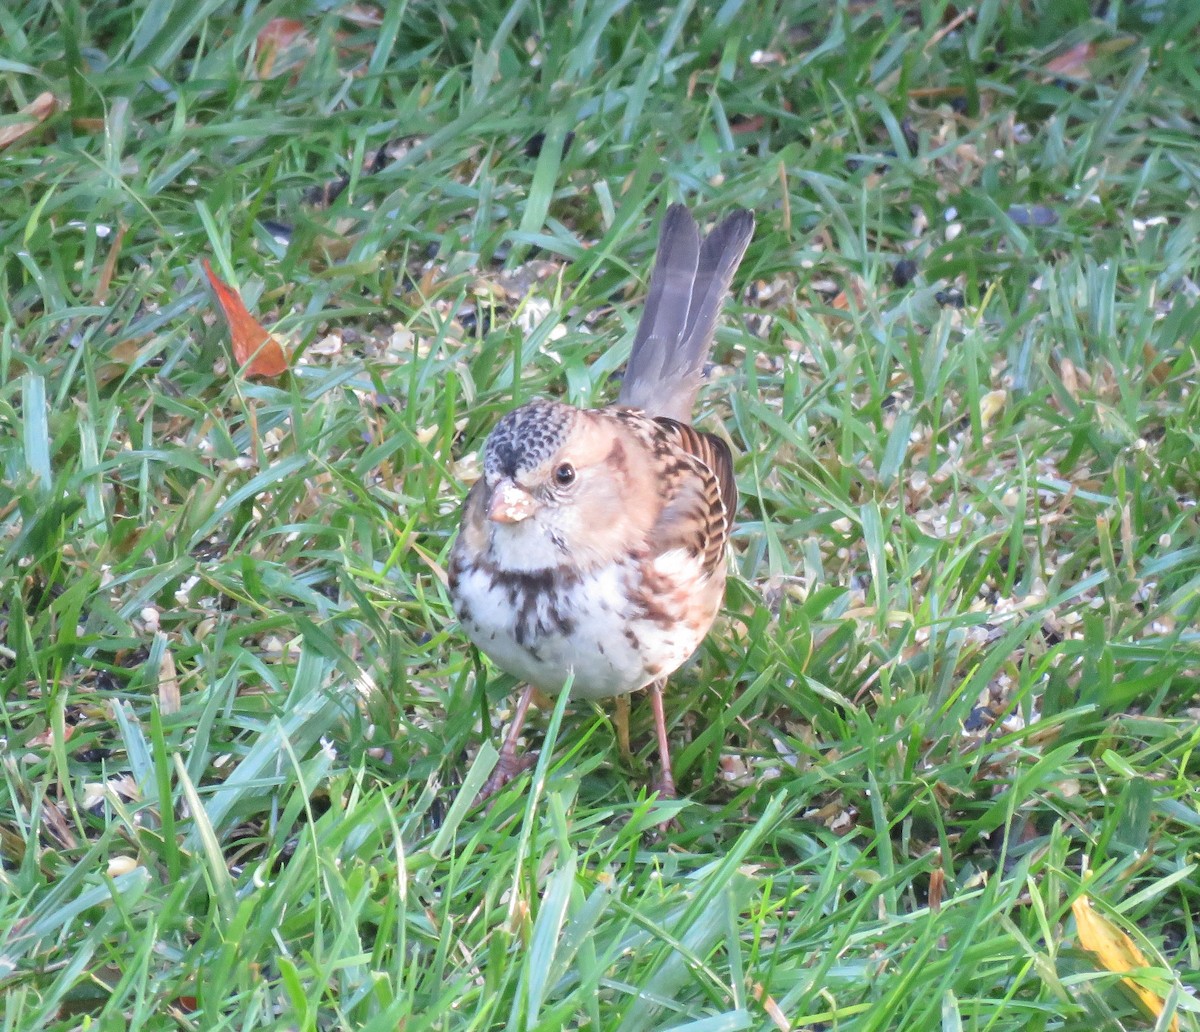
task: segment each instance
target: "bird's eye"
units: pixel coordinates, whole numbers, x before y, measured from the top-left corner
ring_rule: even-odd
[[[575,480],[576,472],[573,466],[569,463],[561,463],[554,471],[554,477],[557,484],[564,487],[569,485]]]

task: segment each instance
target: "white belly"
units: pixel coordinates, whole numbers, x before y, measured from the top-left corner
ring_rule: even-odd
[[[632,692],[673,671],[691,655],[702,637],[681,626],[668,628],[640,617],[629,602],[628,579],[635,575],[635,566],[607,566],[562,589],[531,581],[523,589],[497,587],[492,578],[476,569],[464,570],[458,586],[460,622],[466,634],[498,667],[552,695],[559,692],[573,673],[572,697],[595,699]]]

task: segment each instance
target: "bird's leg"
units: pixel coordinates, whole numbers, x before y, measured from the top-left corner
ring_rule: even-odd
[[[665,678],[650,683],[648,690],[653,712],[660,759],[660,773],[651,786],[652,790],[657,792],[659,799],[673,799],[677,797],[675,783],[672,775],[663,703],[663,690]]]
[[[621,694],[616,696],[615,704],[614,721],[616,728],[618,744],[622,758],[627,762],[632,761],[632,751],[630,746],[629,727],[630,699],[628,694]]]
[[[535,690],[532,685],[528,685],[521,694],[507,734],[502,745],[497,762],[491,774],[476,799],[476,804],[485,801],[532,764],[533,756],[518,756],[518,741]]]

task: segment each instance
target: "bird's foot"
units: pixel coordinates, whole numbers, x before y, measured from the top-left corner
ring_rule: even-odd
[[[491,774],[475,799],[475,805],[480,805],[488,800],[507,784],[533,765],[536,760],[536,753],[518,754],[514,752],[506,754],[502,751]]]
[[[652,793],[656,793],[659,800],[673,800],[679,798],[673,778],[669,772],[664,771],[650,783],[649,788]]]
[[[678,799],[678,794],[674,781],[669,771],[665,771],[653,780],[648,787],[651,792],[656,794],[659,801]],[[680,831],[681,827],[676,817],[672,816],[659,823],[656,827],[655,838],[660,841],[669,833]]]

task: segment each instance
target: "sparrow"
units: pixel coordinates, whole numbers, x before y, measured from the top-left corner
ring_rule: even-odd
[[[664,682],[702,644],[722,604],[726,578],[726,549],[738,500],[730,450],[720,437],[692,428],[690,421],[721,308],[753,232],[754,216],[748,209],[733,212],[704,237],[687,207],[673,204],[663,219],[648,295],[615,405],[584,410],[555,400],[536,399],[509,412],[494,427],[482,448],[482,473],[465,498],[448,568],[449,597],[463,632],[498,668],[526,682],[494,769],[479,798],[487,798],[528,765],[518,754],[518,740],[535,689],[554,696],[569,683],[572,697],[592,700],[649,690],[661,766],[653,787],[662,799],[676,797],[663,706]]]

